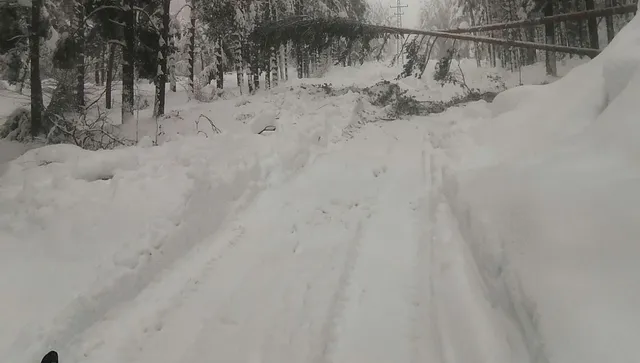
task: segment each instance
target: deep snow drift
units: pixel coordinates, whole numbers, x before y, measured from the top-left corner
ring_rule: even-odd
[[[497,97],[491,108],[495,117],[484,121],[465,122],[434,137],[434,142],[444,147],[436,158],[444,179],[442,189],[456,219],[456,224],[478,267],[486,295],[496,309],[517,322],[532,357],[539,362],[634,362],[640,360],[637,344],[640,339],[640,286],[638,262],[640,258],[640,225],[636,222],[640,212],[640,177],[638,136],[640,132],[640,18],[636,17],[596,59],[573,70],[561,80],[546,86],[529,86],[507,91]]]

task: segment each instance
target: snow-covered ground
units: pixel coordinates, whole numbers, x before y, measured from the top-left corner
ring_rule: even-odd
[[[500,94],[491,105],[481,100],[439,114],[389,122],[375,121],[380,111],[358,92],[331,97],[308,83],[369,87],[381,79],[393,79],[399,72],[379,64],[334,69],[322,79],[296,80],[253,96],[240,95],[230,74],[224,97],[211,103],[188,100],[185,92],[170,93],[166,116],[156,124],[147,108],[139,113],[136,125],[122,127],[139,145],[110,151],[89,152],[67,144],[32,149],[4,141],[0,145],[0,287],[3,294],[0,321],[0,361],[34,363],[51,348],[59,352],[63,363],[220,361],[225,362],[459,362],[639,362],[640,331],[639,236],[640,175],[637,119],[640,86],[640,21],[638,17],[620,33],[602,55],[584,65],[559,67],[564,77],[548,85],[516,87]],[[420,100],[447,100],[461,88],[437,85],[426,72],[424,80],[404,79],[399,84]],[[499,74],[509,88],[520,83],[520,74],[475,67],[474,62],[464,62],[463,67],[469,85],[486,89],[497,86],[488,75]],[[546,79],[539,65],[523,69],[522,83],[539,84]],[[0,97],[2,115],[18,101]],[[151,96],[151,85],[139,85],[142,94]],[[259,134],[268,125],[277,130]]]
[[[636,17],[596,59],[571,71],[566,77],[548,86],[514,89],[499,95],[492,106],[493,118],[481,123],[466,119],[431,139],[441,148],[434,158],[441,167],[444,219],[456,226],[456,240],[464,241],[476,265],[485,296],[498,311],[518,322],[529,352],[537,361],[560,362],[634,362],[640,360],[637,344],[640,339],[640,281],[637,261],[640,257],[640,228],[637,222],[640,211],[639,125],[640,66],[640,18]],[[453,123],[456,117],[448,114]]]

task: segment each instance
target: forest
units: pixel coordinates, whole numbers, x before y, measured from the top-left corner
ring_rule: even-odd
[[[113,108],[113,83],[121,83],[122,124],[132,123],[137,105],[135,85],[143,79],[155,85],[153,116],[164,115],[166,92],[176,92],[178,84],[184,84],[192,98],[202,100],[201,87],[211,84],[221,90],[225,73],[235,73],[240,91],[251,94],[260,89],[268,89],[293,76],[300,78],[318,77],[331,66],[349,66],[371,61],[395,62],[405,61],[401,77],[422,77],[427,63],[431,60],[447,60],[453,57],[475,58],[478,66],[500,67],[514,71],[520,67],[545,60],[548,74],[556,74],[556,60],[569,56],[559,53],[425,36],[402,36],[362,31],[356,27],[330,31],[331,23],[298,32],[271,31],[268,36],[259,36],[258,29],[288,19],[350,19],[356,23],[393,26],[395,19],[389,5],[381,0],[370,2],[363,0],[216,0],[212,1],[192,0],[184,3],[168,0],[31,0],[1,0],[0,5],[0,79],[5,79],[21,93],[28,88],[30,96],[30,109],[16,110],[0,132],[0,136],[20,140],[41,136],[51,143],[72,141],[79,145],[78,137],[94,139],[96,129],[102,140],[109,133],[103,128],[114,123],[95,111],[97,105],[107,110]],[[517,0],[424,0],[419,15],[421,29],[444,30],[515,21],[622,5],[621,0],[565,0],[561,1]],[[532,27],[488,31],[481,35],[497,38],[598,49],[602,48],[633,15],[625,14]],[[43,98],[43,86],[51,88],[48,103]],[[289,75],[290,64],[298,74]],[[598,31],[604,25],[607,31]]]
[[[639,362],[640,292],[640,142],[640,21],[635,0],[0,0],[0,288],[3,292],[0,319],[0,363],[167,363],[200,361],[262,363],[366,363],[415,362],[442,363],[582,363]],[[408,5],[401,20],[396,17],[397,5]]]

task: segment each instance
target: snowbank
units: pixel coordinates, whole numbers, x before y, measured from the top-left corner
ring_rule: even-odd
[[[474,59],[460,59],[460,65],[466,81],[470,87],[488,91],[501,90],[515,87],[521,84],[537,84],[553,82],[557,78],[546,76],[543,61],[514,71],[497,67],[493,68],[486,64],[479,67]],[[292,84],[309,83],[314,83],[318,84],[329,83],[336,87],[355,85],[361,87],[368,87],[382,80],[394,80],[402,71],[402,67],[398,65],[390,66],[390,62],[367,62],[362,65],[348,67],[334,66],[321,78],[297,80],[292,80]],[[455,96],[463,93],[461,87],[449,84],[441,85],[432,78],[438,59],[431,59],[421,79],[413,77],[402,78],[397,81],[401,87],[419,99],[448,101]],[[558,62],[558,75],[563,76],[579,65],[584,64],[586,60],[575,58]],[[451,68],[458,72],[458,63],[456,59]]]
[[[0,139],[0,176],[3,174],[8,166],[8,163],[21,155],[28,150],[42,145],[31,143],[29,144],[16,142],[3,139]]]
[[[637,163],[640,150],[637,142],[640,86],[640,17],[636,17],[596,59],[575,69],[562,79],[550,85],[517,89],[500,94],[493,105],[494,118],[460,127],[466,132],[433,135],[432,143],[445,146],[433,159],[432,167],[440,174],[442,191],[456,220],[455,224],[470,253],[486,297],[497,314],[508,318],[511,331],[517,330],[532,362],[590,363],[609,361],[632,362],[640,360],[637,344],[638,340],[640,286],[638,261],[640,257],[640,225],[636,222],[640,211],[640,168]],[[451,152],[456,147],[465,151]]]
[[[69,145],[50,146],[30,151],[11,163],[0,183],[0,249],[0,285],[6,293],[3,302],[6,309],[14,312],[11,319],[4,319],[0,337],[3,355],[35,353],[54,343],[63,344],[71,338],[73,333],[100,318],[107,308],[133,296],[160,271],[223,222],[225,216],[243,196],[254,188],[249,181],[257,180],[260,173],[259,157],[268,153],[266,145],[258,140],[235,140],[231,138],[214,143],[201,139],[189,139],[155,148],[130,148],[116,151],[88,152]],[[14,276],[20,276],[20,284],[15,283]],[[247,150],[234,149],[241,144]],[[223,154],[225,158],[207,157]]]

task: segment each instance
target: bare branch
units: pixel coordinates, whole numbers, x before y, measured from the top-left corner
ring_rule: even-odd
[[[152,17],[144,9],[137,7],[134,6],[133,9],[134,10],[146,16],[149,22],[157,33],[159,30],[155,24]]]
[[[276,126],[270,125],[269,125],[264,128],[264,129],[257,133],[261,135],[263,132],[267,131],[272,132],[276,130]]]
[[[178,14],[185,8],[187,7],[192,10],[193,10],[193,8],[190,3],[186,3],[171,17],[173,17],[177,19]]]
[[[215,125],[211,119],[206,116],[202,114],[201,113],[199,117],[198,115],[198,120],[203,117],[207,119],[211,125],[211,129],[212,129],[214,133],[218,134],[222,133],[222,130],[219,129],[218,126]]]
[[[83,22],[86,24],[87,21],[92,17],[99,12],[109,9],[121,11],[124,11],[122,7],[120,6],[104,5],[106,6],[101,6],[95,9],[84,17]]]

